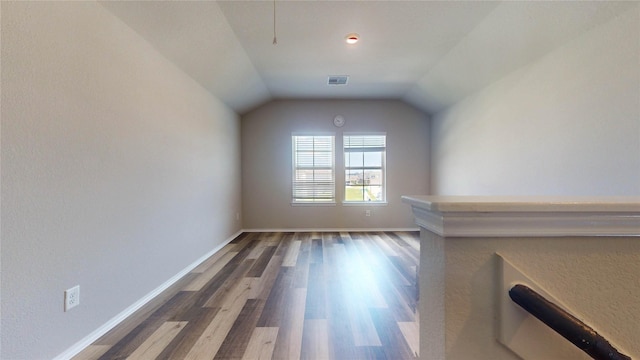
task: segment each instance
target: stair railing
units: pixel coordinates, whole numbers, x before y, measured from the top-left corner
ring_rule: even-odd
[[[596,360],[632,360],[629,356],[621,353],[610,344],[604,337],[600,335],[592,328],[555,304],[549,301],[526,285],[518,284],[509,289],[509,295],[511,299],[525,310],[533,315],[566,339]]]

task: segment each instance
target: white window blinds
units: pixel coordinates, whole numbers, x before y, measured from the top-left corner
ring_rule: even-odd
[[[335,202],[335,182],[334,159],[334,136],[330,135],[316,136],[318,135],[292,135],[293,161],[292,203],[331,203]]]

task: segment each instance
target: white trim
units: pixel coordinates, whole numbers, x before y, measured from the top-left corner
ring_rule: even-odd
[[[150,301],[172,285],[237,237],[243,233],[242,229],[209,252],[201,257],[140,299],[134,303],[88,335],[54,358],[54,360],[64,360],[72,358],[120,323]]]
[[[419,231],[419,228],[280,228],[270,229],[264,228],[262,229],[243,229],[243,232],[249,232],[247,233],[258,232],[324,232],[392,232],[396,231],[401,232],[415,232]]]
[[[346,202],[348,201],[343,201],[342,204],[344,206],[362,206],[360,207],[367,206],[385,206],[389,205],[387,201],[362,201],[358,202],[352,201]]]
[[[417,224],[430,230],[442,236],[457,237],[521,237],[586,236],[640,236],[640,214],[633,216],[624,216],[609,214],[552,213],[542,214],[538,213],[494,214],[496,213],[482,214],[475,213],[449,214],[439,216],[432,214],[418,218],[424,212],[414,209]]]
[[[628,199],[624,201],[611,201],[599,203],[594,199],[587,201],[567,198],[563,201],[539,201],[537,204],[533,198],[524,202],[520,199],[513,201],[468,198],[464,197],[443,200],[437,197],[405,197],[402,201],[411,204],[416,224],[425,229],[444,237],[544,237],[567,236],[640,236],[640,202]]]
[[[331,202],[323,202],[317,201],[319,202],[291,202],[291,206],[336,206],[336,202],[335,201]]]

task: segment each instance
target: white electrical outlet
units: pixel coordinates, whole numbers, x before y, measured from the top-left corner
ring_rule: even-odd
[[[371,216],[371,210],[365,210],[365,216],[367,217]]]
[[[64,310],[65,312],[78,305],[79,305],[80,301],[80,289],[79,285],[76,286],[66,290],[64,293]]]

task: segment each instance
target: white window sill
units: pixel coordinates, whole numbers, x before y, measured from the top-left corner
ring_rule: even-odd
[[[336,206],[336,203],[334,202],[292,202],[291,205],[294,206]]]
[[[382,202],[365,201],[361,202],[344,202],[343,200],[342,205],[345,206],[387,206],[388,204],[386,201]]]

